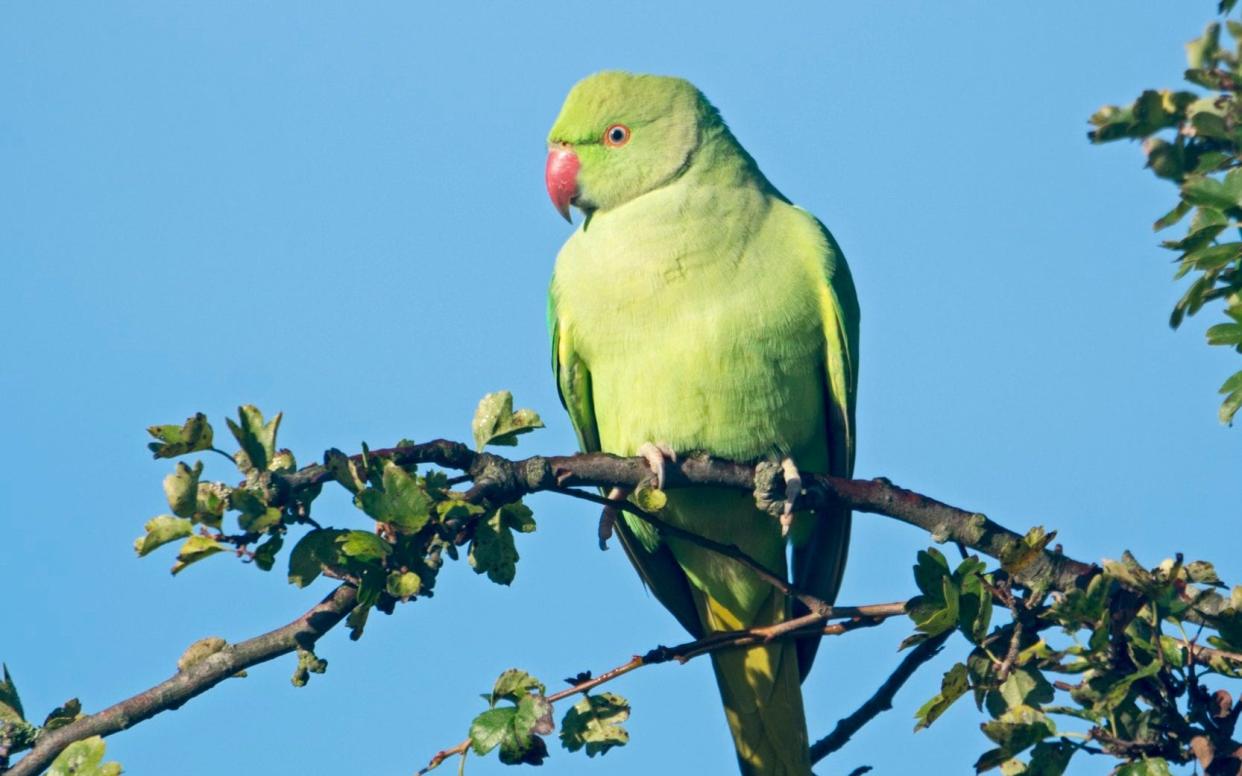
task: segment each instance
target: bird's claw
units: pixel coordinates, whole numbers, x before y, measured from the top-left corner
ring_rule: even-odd
[[[600,550],[608,550],[608,540],[613,536],[615,524],[620,514],[620,510],[615,506],[607,505],[602,510],[598,526],[598,538]],[[607,497],[613,501],[621,501],[629,496],[630,490],[619,486],[611,488]]]
[[[802,495],[802,478],[794,460],[787,456],[780,462],[786,486],[785,501],[780,518],[781,533],[783,537],[787,536],[793,521],[793,515],[797,500]]]
[[[645,459],[655,476],[657,489],[663,490],[666,479],[666,462],[677,463],[677,455],[667,443],[659,442],[655,443],[647,442],[638,447],[637,454]]]

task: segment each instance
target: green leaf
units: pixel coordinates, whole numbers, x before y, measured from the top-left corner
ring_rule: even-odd
[[[420,576],[413,572],[406,572],[394,571],[389,573],[386,584],[386,591],[395,598],[406,601],[418,594],[422,587],[422,581]]]
[[[1101,701],[1096,706],[1101,711],[1110,711],[1123,704],[1129,695],[1133,684],[1138,681],[1159,673],[1161,666],[1159,660],[1152,660],[1149,664],[1126,676],[1109,686]]]
[[[1228,224],[1217,223],[1215,224],[1208,224],[1200,228],[1192,230],[1181,240],[1163,242],[1162,246],[1170,249],[1184,251],[1195,251],[1210,245],[1226,228]]]
[[[183,462],[177,462],[174,472],[165,477],[163,484],[164,491],[171,510],[173,514],[180,517],[189,518],[195,514],[197,507],[198,481],[203,469],[202,461],[197,461],[192,469]]]
[[[349,639],[356,642],[362,635],[371,610],[379,600],[386,583],[386,576],[382,568],[377,565],[364,565],[358,572],[359,580],[355,606],[347,619],[347,625],[350,629]]]
[[[170,458],[189,453],[209,449],[213,441],[213,431],[204,414],[197,413],[180,426],[172,425],[150,426],[146,431],[158,441],[147,444],[153,453],[155,458]]]
[[[544,684],[526,672],[518,669],[508,669],[497,678],[492,691],[489,702],[493,707],[499,700],[506,699],[516,702],[534,692],[542,695],[547,691]]]
[[[350,641],[357,641],[362,636],[371,611],[373,607],[369,605],[356,605],[347,617],[346,624],[350,631],[349,635]]]
[[[545,742],[540,736],[522,736],[515,734],[505,738],[501,743],[499,753],[499,759],[502,764],[511,765],[527,764],[532,765],[541,765],[548,755],[548,750]]]
[[[245,463],[239,460],[239,467],[244,470],[252,467],[265,471],[275,458],[277,433],[283,414],[279,412],[266,424],[260,410],[252,405],[244,405],[238,408],[239,421],[235,422],[231,419],[227,419],[228,426],[245,456]],[[246,461],[251,465],[245,466]]]
[[[486,445],[513,446],[517,444],[516,436],[544,426],[538,414],[528,409],[513,411],[513,397],[509,391],[503,390],[485,395],[479,402],[472,423],[472,430],[477,450],[482,451]]]
[[[563,717],[559,736],[563,746],[569,751],[574,752],[584,748],[589,757],[605,754],[614,747],[623,746],[629,742],[628,733],[622,725],[630,717],[630,707],[626,699],[615,694],[606,692],[585,697],[568,710]]]
[[[1242,324],[1234,323],[1224,323],[1211,326],[1206,333],[1208,344],[1213,345],[1238,345],[1242,344]],[[1242,249],[1242,243],[1238,245]]]
[[[278,533],[272,535],[265,541],[257,546],[254,551],[254,562],[257,567],[264,571],[269,571],[274,567],[275,557],[283,545],[283,537]]]
[[[24,721],[24,713],[19,695],[6,665],[0,665],[0,670],[3,678],[0,682],[0,721]]]
[[[1053,604],[1050,610],[1050,616],[1057,622],[1071,632],[1076,631],[1084,625],[1093,625],[1099,622],[1104,613],[1110,582],[1104,574],[1095,574],[1088,583],[1086,589],[1073,588],[1065,592],[1061,599]]]
[[[1242,257],[1242,243],[1233,242],[1217,245],[1213,245],[1186,253],[1182,259],[1184,265],[1191,265],[1200,270],[1207,271],[1223,267]]]
[[[524,504],[520,502],[501,505],[500,511],[503,516],[505,525],[512,529],[521,533],[531,533],[535,531],[536,525],[532,511]]]
[[[453,498],[435,504],[435,511],[441,521],[458,520],[463,520],[476,515],[483,514],[486,510],[478,505]]]
[[[982,772],[998,766],[1045,738],[1056,734],[1055,725],[1041,712],[1030,707],[1020,706],[1006,711],[999,719],[981,724],[981,728],[986,736],[999,746],[984,753],[975,764],[976,772]]]
[[[50,731],[70,724],[78,719],[81,715],[81,704],[78,698],[72,698],[48,714],[42,726],[45,731]]]
[[[171,571],[175,575],[190,565],[229,548],[210,537],[199,535],[191,535],[181,547],[176,561],[172,567]]]
[[[542,693],[524,696],[517,702],[518,712],[514,720],[515,729],[520,734],[544,735],[551,732],[556,728],[552,718],[552,705]]]
[[[1069,761],[1077,750],[1072,742],[1063,741],[1040,741],[1032,750],[1030,760],[1023,776],[1061,776],[1068,765]]]
[[[337,537],[336,542],[344,556],[365,564],[382,561],[392,552],[392,545],[385,541],[373,532],[350,530]]]
[[[1165,759],[1156,758],[1127,763],[1114,770],[1114,776],[1172,776],[1169,764]]]
[[[917,596],[908,603],[909,614],[915,622],[917,628],[929,637],[937,635],[955,627],[959,619],[959,593],[951,578],[946,576],[941,578],[941,592],[939,596]],[[910,645],[903,641],[903,647]]]
[[[118,776],[122,772],[121,765],[116,762],[102,763],[107,746],[101,736],[94,736],[89,738],[74,742],[65,748],[54,760],[45,776]]]
[[[505,737],[511,733],[513,720],[517,713],[517,706],[503,706],[505,707],[487,709],[474,718],[470,727],[469,736],[473,751],[479,755],[485,755],[500,744]]]
[[[261,533],[281,522],[282,514],[280,509],[268,506],[260,493],[254,490],[245,488],[237,488],[230,493],[229,501],[232,508],[239,511],[238,524],[242,531],[249,533]]]
[[[505,738],[501,743],[499,753],[499,759],[502,764],[511,765],[527,764],[532,765],[541,765],[548,755],[546,743],[540,736],[525,736],[515,733]]]
[[[1187,162],[1184,143],[1180,141],[1171,143],[1159,138],[1148,138],[1144,146],[1147,156],[1147,165],[1157,176],[1177,182],[1181,181],[1185,174]]]
[[[1167,213],[1155,221],[1153,225],[1153,231],[1160,231],[1177,223],[1193,208],[1192,204],[1183,200],[1179,200],[1179,202]]]
[[[1133,590],[1144,592],[1151,591],[1156,584],[1154,576],[1136,560],[1128,550],[1123,552],[1120,562],[1105,558],[1101,564],[1107,575]]]
[[[134,547],[139,557],[143,557],[155,549],[163,545],[188,536],[192,533],[192,525],[191,520],[170,515],[160,515],[149,520],[144,526],[145,534],[137,538],[134,543]]]
[[[916,713],[917,724],[914,729],[916,732],[929,726],[969,689],[966,664],[956,663],[943,676],[939,693],[924,704]]]
[[[990,625],[992,609],[991,593],[985,588],[982,576],[987,566],[974,555],[963,560],[952,575],[960,590],[958,628],[965,637],[973,643],[978,643],[986,638]]]
[[[288,576],[291,583],[299,587],[305,587],[321,574],[325,567],[330,568],[336,567],[340,562],[340,552],[335,540],[346,532],[335,529],[314,529],[303,536],[294,547],[290,555]]]
[[[1195,167],[1194,172],[1200,174],[1206,174],[1220,171],[1231,163],[1233,158],[1232,155],[1218,151],[1210,151],[1201,154],[1198,158]]]
[[[1213,21],[1208,24],[1202,36],[1191,41],[1186,44],[1187,61],[1190,68],[1214,67],[1216,56],[1219,50],[1219,43],[1221,27],[1219,22]]]
[[[485,574],[495,583],[509,585],[515,577],[519,556],[513,538],[512,530],[529,533],[535,529],[535,524],[530,510],[521,503],[503,505],[485,520],[479,520],[475,525],[475,533],[469,548],[468,561],[476,573]]]
[[[1231,423],[1236,413],[1242,406],[1242,371],[1239,371],[1226,380],[1218,391],[1223,394],[1227,394],[1227,398],[1222,405],[1219,414],[1222,423]]]
[[[914,577],[919,590],[926,595],[937,595],[941,589],[941,578],[950,575],[948,564],[942,553],[934,547],[926,550],[920,550],[917,555],[917,562],[914,568]]]
[[[1199,112],[1192,116],[1191,123],[1197,137],[1212,138],[1220,140],[1228,140],[1230,136],[1230,131],[1223,117],[1213,112]]]
[[[1200,175],[1187,176],[1181,188],[1183,198],[1193,204],[1222,211],[1227,211],[1237,207],[1242,199],[1242,175],[1237,168],[1228,172],[1222,180]],[[1200,116],[1211,114],[1196,114]]]
[[[1019,667],[1012,670],[1000,687],[999,691],[1008,708],[1015,708],[1023,706],[1038,707],[1053,700],[1056,692],[1053,687],[1037,668]]]
[[[366,475],[359,463],[346,455],[338,449],[332,448],[325,452],[323,465],[331,474],[332,478],[352,493],[357,494],[366,486]]]
[[[368,488],[357,494],[358,502],[366,514],[376,521],[392,524],[404,532],[415,533],[422,529],[430,518],[433,501],[421,479],[406,472],[399,466],[390,461],[385,461],[382,472],[382,489]]]

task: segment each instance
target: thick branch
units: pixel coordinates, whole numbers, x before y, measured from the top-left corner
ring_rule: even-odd
[[[260,636],[225,647],[157,685],[98,713],[83,717],[64,727],[41,734],[32,750],[6,772],[6,776],[34,776],[46,770],[57,755],[73,742],[96,735],[106,736],[128,728],[161,712],[174,709],[245,669],[299,649],[310,649],[321,636],[341,621],[354,608],[355,589],[343,584],[317,605],[289,624]]]
[[[530,493],[565,489],[572,486],[611,487],[635,487],[650,482],[651,472],[644,459],[593,453],[512,460],[488,453],[475,453],[461,443],[444,440],[371,451],[370,457],[388,458],[405,467],[426,462],[467,473],[476,483],[469,494],[499,503],[514,501]],[[950,506],[928,497],[896,486],[886,479],[858,480],[803,473],[804,495],[798,500],[799,509],[845,505],[854,511],[883,515],[923,529],[939,541],[953,541],[998,560],[1021,542],[1023,536],[977,513]],[[696,454],[666,464],[666,487],[716,486],[754,493],[759,501],[778,502],[783,496],[783,481],[779,466],[766,462],[751,465]],[[1055,552],[1044,551],[1013,574],[1016,581],[1024,585],[1047,584],[1051,589],[1068,590],[1080,576],[1093,571],[1093,566]],[[277,503],[296,491],[332,480],[332,474],[317,464],[291,474],[272,477]]]

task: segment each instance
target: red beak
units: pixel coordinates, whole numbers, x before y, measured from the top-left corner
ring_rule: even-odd
[[[580,166],[579,158],[568,147],[558,146],[551,148],[546,161],[545,180],[548,193],[556,209],[571,224],[570,209],[571,202],[578,192],[577,177]]]

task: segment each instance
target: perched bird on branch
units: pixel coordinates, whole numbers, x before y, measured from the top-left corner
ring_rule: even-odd
[[[662,517],[685,529],[738,548],[779,575],[786,575],[786,543],[793,542],[793,582],[823,600],[834,601],[844,569],[850,526],[849,511],[794,512],[800,471],[850,476],[853,470],[859,310],[849,269],[833,237],[816,218],[794,205],[767,180],[702,93],[683,79],[605,71],[580,81],[570,92],[549,134],[546,185],[556,209],[568,220],[573,205],[585,216],[558,254],[548,301],[555,378],[583,450],[646,456],[661,486],[666,459],[701,450],[729,459],[780,461],[788,487],[784,513],[770,516],[742,492],[705,489],[671,491]],[[644,521],[625,513],[615,524],[618,537],[641,577],[660,602],[694,635],[777,624],[805,612],[748,568],[699,545],[661,536]],[[820,638],[811,637],[711,655],[742,773],[767,776],[810,774],[806,726],[800,684],[810,669]]]

